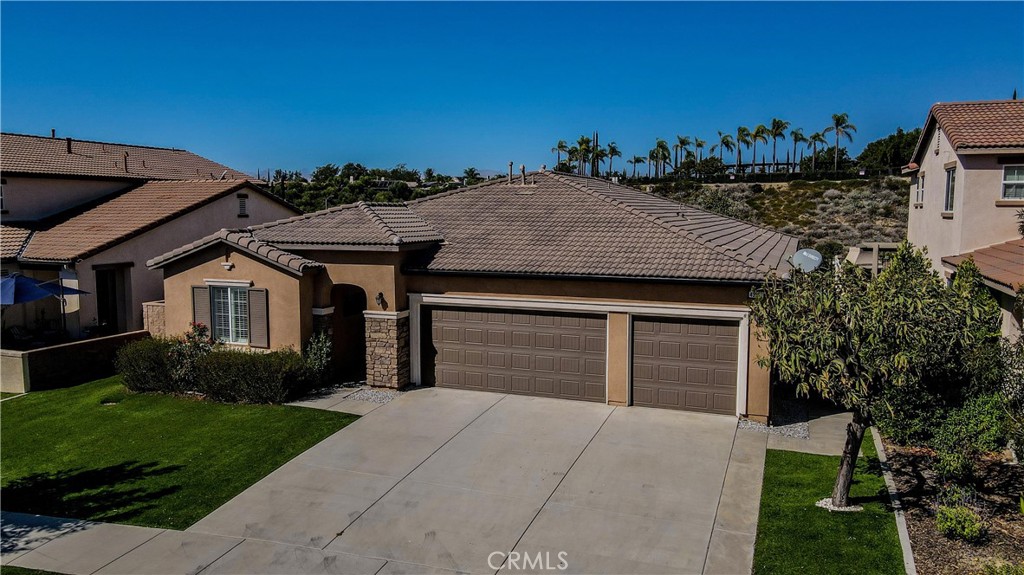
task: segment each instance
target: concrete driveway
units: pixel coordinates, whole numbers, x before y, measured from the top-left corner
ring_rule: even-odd
[[[490,574],[503,564],[508,571],[590,573],[730,573],[750,571],[766,435],[736,429],[736,421],[729,417],[455,390],[428,388],[407,393],[305,452],[191,527],[191,533],[246,539],[207,567],[202,573],[364,572],[417,573],[446,570]]]

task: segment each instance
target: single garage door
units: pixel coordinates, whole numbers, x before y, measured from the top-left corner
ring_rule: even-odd
[[[605,402],[606,317],[598,316],[522,311],[449,308],[434,308],[429,310],[431,325],[431,344],[424,352],[424,370],[427,374],[432,360],[435,385],[507,393]]]
[[[632,396],[633,405],[728,414],[736,414],[736,401],[739,327],[737,323],[697,319],[651,318],[635,318],[633,322]]]

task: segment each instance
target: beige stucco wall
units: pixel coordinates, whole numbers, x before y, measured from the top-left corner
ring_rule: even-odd
[[[919,172],[912,178],[908,227],[908,240],[916,246],[925,247],[936,271],[944,273],[941,257],[959,254],[1019,237],[1017,232],[1016,211],[1024,207],[1024,202],[1005,202],[1001,200],[1003,167],[998,161],[999,154],[957,154],[941,131],[934,130],[925,146]],[[955,163],[957,171],[953,214],[951,218],[943,217],[946,174],[946,164]],[[918,203],[916,189],[922,173],[925,181],[923,202]]]
[[[179,335],[188,330],[193,318],[191,286],[203,286],[207,280],[251,281],[254,288],[266,288],[268,293],[269,344],[271,348],[292,348],[299,351],[312,332],[312,302],[316,272],[309,272],[301,277],[252,257],[246,253],[222,244],[217,244],[166,266],[164,282],[164,306],[166,333],[170,336]],[[223,262],[235,264],[231,270],[224,269]]]
[[[17,177],[2,176],[6,182],[3,186],[4,210],[3,218],[10,221],[23,220],[37,220],[85,203],[134,185],[128,181],[106,180]]]
[[[745,311],[750,286],[732,285],[668,284],[570,280],[518,279],[442,276],[408,275],[406,279],[408,293],[423,293],[518,298],[574,300],[603,303],[620,302],[662,304],[667,303],[696,304],[709,308],[718,308]],[[630,316],[625,313],[609,313],[608,356],[606,365],[608,381],[608,402],[615,405],[624,405],[629,401],[630,339]],[[747,398],[746,413],[751,419],[766,421],[769,412],[770,372],[758,365],[757,359],[766,352],[751,330],[749,357],[740,359],[748,364]]]
[[[5,350],[0,350],[0,392],[9,393],[23,393],[29,391],[31,387],[29,377],[29,371],[27,367],[27,354],[24,352]]]
[[[367,309],[371,311],[398,311],[407,309],[408,303],[400,269],[401,260],[405,255],[397,252],[316,251],[303,251],[291,250],[295,253],[324,264],[328,276],[332,285],[344,284],[358,286],[366,292],[367,300]],[[383,305],[378,305],[375,300],[377,293],[382,293],[384,297]],[[325,307],[330,305],[329,301],[320,301],[316,305]]]
[[[142,306],[144,302],[163,299],[164,292],[163,277],[160,271],[146,269],[146,261],[224,228],[237,228],[296,215],[291,209],[252,190],[243,189],[240,193],[248,194],[247,209],[249,218],[238,218],[238,198],[233,193],[84,260],[76,264],[80,289],[96,294],[96,273],[93,266],[130,263],[130,284],[127,289],[129,318],[126,330],[143,329]],[[95,325],[97,321],[97,305],[95,296],[81,296],[80,318],[82,327]]]

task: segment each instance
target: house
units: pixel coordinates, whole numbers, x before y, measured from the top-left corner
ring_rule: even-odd
[[[970,256],[977,265],[1003,310],[1003,334],[1010,337],[1021,333],[1021,310],[1015,304],[1016,294],[1024,283],[1024,247],[1018,227],[1018,211],[1024,208],[1024,100],[936,103],[930,110],[911,163],[902,170],[911,177],[911,189],[908,240],[916,246],[926,248],[934,269],[950,279],[958,265]]]
[[[265,224],[221,231],[152,259],[147,265],[164,272],[165,328],[168,333],[184,332],[192,320],[210,324],[217,339],[242,348],[300,348],[316,330],[331,333],[336,363],[350,375],[377,386],[427,385],[716,413],[765,420],[769,412],[769,372],[756,363],[762,344],[756,337],[747,304],[751,288],[769,273],[787,271],[798,239],[773,230],[713,214],[599,179],[542,171],[499,179],[401,204],[358,203]]]
[[[274,220],[295,215],[296,209],[266,192],[243,173],[183,150],[3,133],[0,137],[0,200],[3,222],[0,226],[3,274],[19,273],[45,281],[62,281],[65,286],[90,292],[86,295],[68,297],[64,314],[56,297],[9,307],[3,314],[4,331],[16,326],[60,340],[65,332],[74,338],[143,329],[142,302],[162,299],[163,287],[161,273],[148,270],[144,262],[190,239],[202,237],[222,227]]]

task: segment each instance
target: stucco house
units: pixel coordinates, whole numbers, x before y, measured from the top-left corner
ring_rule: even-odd
[[[218,340],[245,348],[300,348],[316,329],[330,332],[339,366],[377,386],[427,385],[718,413],[765,420],[769,409],[769,374],[756,363],[762,344],[755,336],[747,304],[751,288],[770,272],[786,273],[798,238],[713,214],[603,180],[541,171],[501,179],[401,204],[358,203],[265,224],[220,231],[151,260],[148,267],[164,271],[165,331],[182,333],[192,320],[211,324]]]
[[[1021,309],[1015,309],[1015,295],[1024,283],[1024,242],[1018,229],[1017,211],[1024,208],[1024,100],[936,103],[930,110],[911,163],[902,170],[911,178],[908,240],[917,246],[926,248],[934,269],[948,278],[955,273],[957,265],[969,257],[977,264],[1003,311],[1003,333],[1009,337],[1021,333]]]
[[[3,313],[4,331],[17,327],[38,333],[67,331],[72,338],[137,330],[143,328],[142,303],[163,298],[162,274],[147,269],[144,262],[191,239],[202,237],[223,227],[275,220],[299,213],[293,207],[262,190],[248,175],[183,150],[3,133],[0,137],[0,203],[2,207],[0,232],[3,275],[19,273],[46,281],[61,279],[66,286],[85,290],[89,295],[68,297],[64,315],[56,297],[8,307]]]

